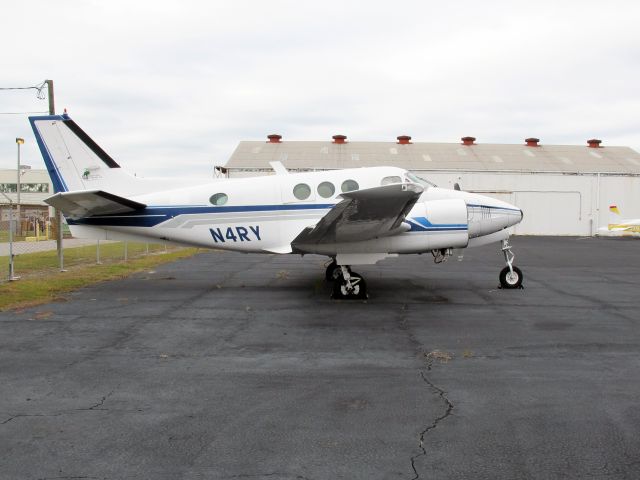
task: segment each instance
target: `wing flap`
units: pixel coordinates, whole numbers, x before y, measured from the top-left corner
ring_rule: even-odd
[[[398,233],[406,230],[403,225],[403,221],[418,199],[423,191],[421,186],[414,184],[394,184],[351,192],[342,194],[343,200],[332,208],[314,227],[310,227],[301,232],[291,244],[295,246],[301,246],[307,244],[334,243],[362,241]]]
[[[99,215],[105,215],[131,212],[146,208],[146,205],[132,200],[99,190],[86,191],[62,192],[47,198],[44,202],[62,211],[68,217],[74,219]]]

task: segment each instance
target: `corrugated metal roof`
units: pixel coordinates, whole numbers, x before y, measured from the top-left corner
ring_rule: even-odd
[[[415,143],[404,145],[393,142],[348,142],[344,144],[316,141],[285,141],[281,143],[273,143],[258,141],[241,141],[225,166],[229,169],[270,169],[269,161],[280,161],[289,169],[336,169],[371,166],[397,166],[411,170],[508,171],[538,172],[595,173],[640,174],[640,154],[629,147],[607,146],[599,148],[571,145],[542,145],[535,147],[505,144],[477,144],[468,146],[456,143]]]

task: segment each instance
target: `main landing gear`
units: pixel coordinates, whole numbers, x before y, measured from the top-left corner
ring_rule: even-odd
[[[368,297],[366,290],[366,283],[361,275],[352,271],[349,266],[339,265],[333,260],[326,269],[326,279],[333,282],[333,288],[332,299],[352,300],[365,299]]]
[[[507,239],[502,240],[502,249],[507,265],[500,273],[499,277],[501,288],[508,289],[513,289],[522,288],[523,274],[519,268],[513,265],[513,261],[515,256],[511,251],[511,247]]]

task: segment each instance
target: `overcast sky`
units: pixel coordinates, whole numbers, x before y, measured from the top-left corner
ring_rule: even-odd
[[[640,151],[640,1],[428,1],[222,1],[20,0],[3,4],[1,87],[38,85],[46,78],[54,79],[57,112],[66,108],[73,119],[124,167],[142,176],[211,175],[213,164],[224,164],[240,140],[266,140],[266,134],[279,133],[287,140],[327,140],[340,132],[351,140],[392,141],[400,134],[410,134],[415,141],[459,142],[461,136],[470,135],[485,143],[523,143],[525,137],[538,136],[546,144],[585,144],[588,138],[601,138],[604,145],[628,145]],[[16,168],[16,136],[24,136],[23,163],[44,168],[25,114],[0,116],[0,168]],[[44,111],[48,104],[30,91],[0,91],[0,112]]]

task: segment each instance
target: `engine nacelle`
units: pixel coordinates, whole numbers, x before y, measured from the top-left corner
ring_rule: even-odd
[[[453,248],[465,248],[469,241],[466,202],[461,199],[441,199],[417,203],[403,223],[401,231],[397,234],[358,242],[330,243],[323,243],[304,246],[304,252],[331,255],[352,253],[365,254],[381,253],[390,254],[400,254],[425,253],[434,250]]]
[[[442,199],[427,201],[417,204],[411,212],[411,231],[429,231],[430,235],[423,236],[424,250],[429,250],[447,248],[463,248],[467,246],[469,240],[467,216],[467,207],[465,201],[461,199]]]

